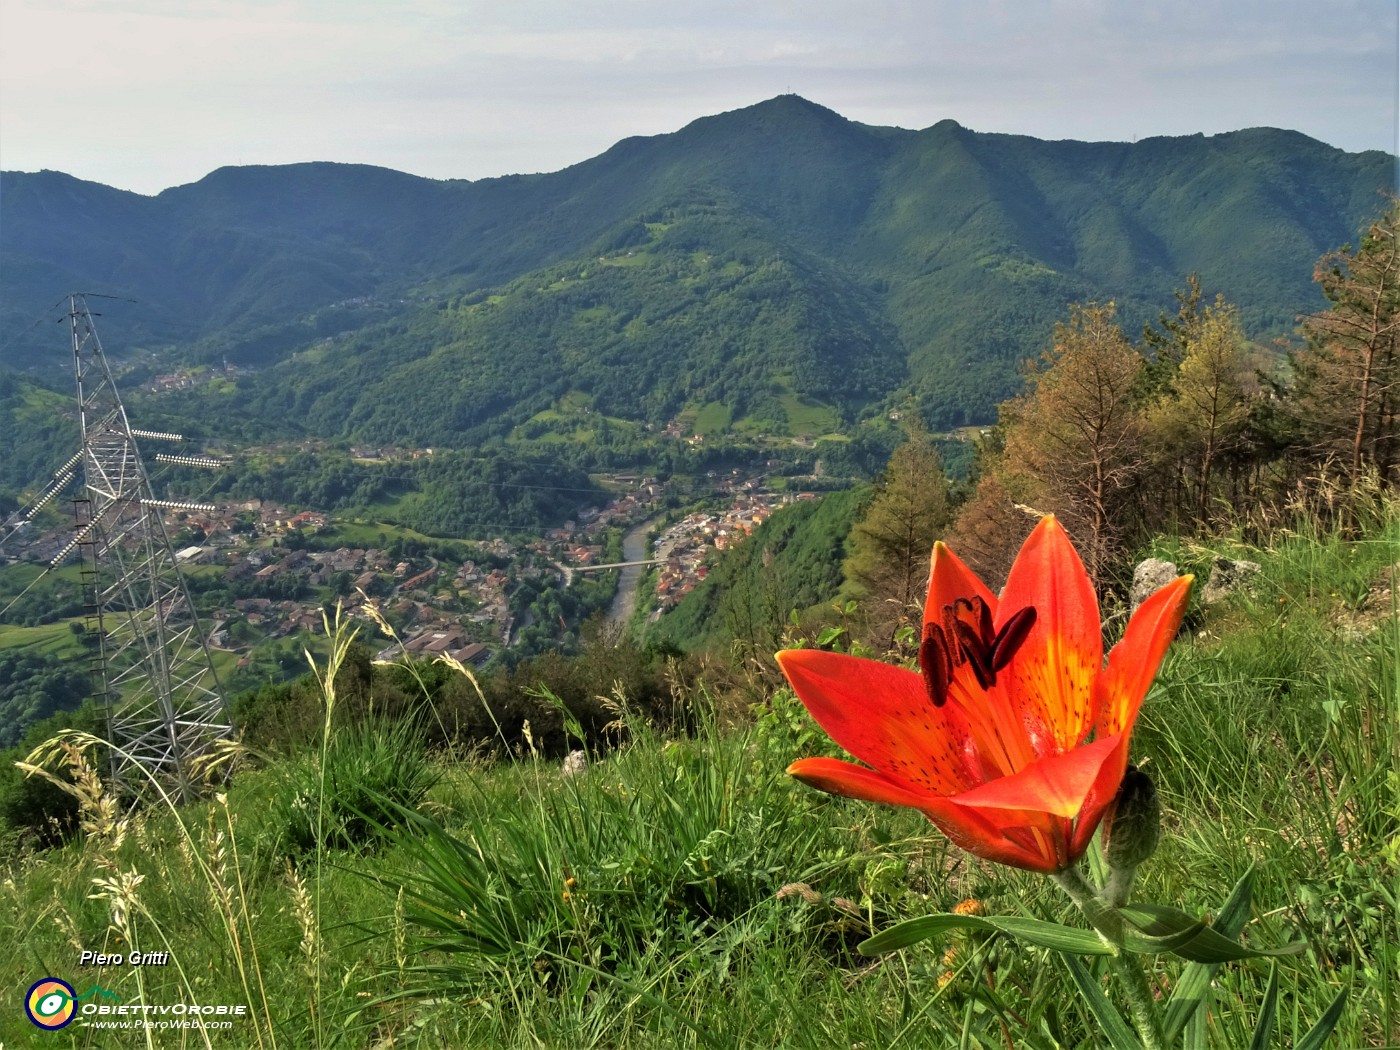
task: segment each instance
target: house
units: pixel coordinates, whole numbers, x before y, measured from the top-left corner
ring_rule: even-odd
[[[493,655],[491,650],[484,643],[472,643],[448,654],[462,664],[479,668],[489,661]]]
[[[436,568],[431,568],[426,571],[403,581],[400,585],[401,589],[407,591],[423,585],[429,582],[435,578],[437,574]]]
[[[225,579],[229,581],[236,581],[253,575],[256,566],[246,558],[231,562],[225,571]]]

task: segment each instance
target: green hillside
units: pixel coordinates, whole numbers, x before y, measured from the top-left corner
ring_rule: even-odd
[[[817,502],[797,503],[780,509],[755,534],[717,560],[711,572],[675,609],[647,628],[647,642],[690,650],[739,642],[750,653],[766,657],[781,646],[789,615],[834,599],[840,589],[848,536],[870,493],[866,486],[830,493]]]
[[[74,287],[138,300],[104,302],[101,326],[109,350],[153,349],[156,363],[206,361],[270,368],[214,414],[249,413],[263,425],[428,443],[517,427],[576,386],[617,419],[658,422],[685,406],[721,402],[732,416],[789,428],[791,397],[849,418],[898,389],[916,392],[936,428],[982,421],[1016,386],[1016,363],[1039,350],[1068,300],[1113,297],[1130,329],[1150,317],[1189,271],[1242,304],[1251,336],[1276,334],[1322,303],[1310,280],[1312,262],[1380,210],[1379,191],[1394,187],[1394,159],[1378,152],[1350,155],[1292,132],[1267,129],[1126,143],[1051,142],[974,132],[948,120],[921,131],[864,126],[791,95],[697,121],[672,134],[624,140],[600,156],[553,174],[445,183],[352,164],[220,169],[199,182],[146,198],[51,173],[3,175],[6,235],[0,246],[0,330],[9,336],[0,366],[61,365],[66,342],[33,320]]]
[[[788,395],[830,405],[848,422],[861,407],[888,394],[906,378],[897,342],[869,293],[820,273],[807,260],[778,257],[696,210],[675,214],[589,259],[532,273],[500,289],[496,295],[461,295],[297,355],[250,382],[238,407],[257,417],[298,419],[308,433],[443,445],[524,423],[571,390],[590,396],[594,410],[608,416],[662,423],[690,404],[723,403],[734,420],[757,418],[779,433],[788,429]]]

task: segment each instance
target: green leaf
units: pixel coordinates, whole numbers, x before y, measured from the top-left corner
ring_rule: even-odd
[[[1306,947],[1305,942],[1296,942],[1274,949],[1251,949],[1207,926],[1204,921],[1177,909],[1162,905],[1139,903],[1125,906],[1119,910],[1125,920],[1147,936],[1141,938],[1129,937],[1126,945],[1132,951],[1160,953],[1169,951],[1191,962],[1210,963],[1296,954]]]
[[[939,913],[908,920],[869,938],[858,946],[858,950],[867,955],[879,954],[904,948],[947,931],[966,929],[1005,933],[1030,944],[1062,952],[1092,955],[1110,955],[1112,951],[1095,932],[1034,919],[1018,917],[980,917]]]
[[[1250,1050],[1267,1050],[1276,1020],[1279,985],[1277,963],[1271,965],[1269,982],[1263,1002],[1260,1009],[1260,1013],[1250,1045]]]
[[[1207,1011],[1201,1010],[1190,1016],[1183,1035],[1183,1050],[1209,1050],[1208,1038],[1209,1026],[1209,1017]]]
[[[1209,932],[1204,921],[1200,920],[1187,927],[1180,928],[1170,933],[1149,936],[1127,933],[1124,938],[1124,947],[1130,952],[1155,955],[1171,953],[1180,955],[1183,951],[1190,951],[1198,938]]]
[[[1108,1000],[1085,966],[1073,955],[1061,954],[1062,959],[1106,1039],[1113,1050],[1142,1050],[1142,1045],[1119,1013]]]
[[[1119,910],[1125,920],[1142,933],[1158,937],[1171,935],[1192,927],[1204,925],[1204,921],[1181,910],[1167,906],[1147,903],[1135,903],[1122,906]]]
[[[1094,885],[1103,886],[1107,882],[1109,875],[1109,869],[1103,854],[1101,843],[1102,837],[1102,828],[1095,833],[1085,856]]]
[[[1167,1008],[1164,1025],[1167,1045],[1175,1044],[1191,1019],[1210,1002],[1210,986],[1219,964],[1207,963],[1194,963],[1185,968]],[[1231,940],[1238,937],[1249,917],[1251,904],[1254,870],[1252,865],[1236,884],[1212,926],[1214,931]]]
[[[1342,988],[1325,1013],[1314,1026],[1296,1045],[1295,1050],[1319,1050],[1330,1035],[1341,1017],[1348,995],[1347,988]]]

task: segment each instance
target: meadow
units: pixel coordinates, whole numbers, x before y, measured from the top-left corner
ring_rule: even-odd
[[[298,753],[263,755],[235,746],[222,753],[221,779],[204,800],[180,807],[155,800],[128,814],[91,769],[97,755],[78,736],[32,760],[72,774],[84,825],[79,835],[55,850],[12,849],[0,862],[0,966],[12,990],[0,1018],[3,1046],[447,1047],[1101,1048],[1105,1037],[1058,955],[997,935],[952,934],[884,955],[862,955],[859,943],[902,920],[976,900],[987,913],[1084,924],[1059,888],[1042,876],[980,862],[956,850],[917,813],[823,796],[789,779],[783,769],[797,757],[838,753],[786,687],[772,683],[755,704],[706,686],[676,687],[671,711],[646,717],[618,692],[606,699],[615,719],[600,738],[570,721],[589,766],[569,774],[535,748],[529,727],[501,727],[499,746],[430,754],[419,742],[433,710],[395,721],[344,719],[334,684],[350,631],[340,628],[321,667],[323,728],[318,743]],[[1205,579],[1214,557],[1247,557],[1263,565],[1250,587],[1206,608],[1196,599],[1146,702],[1134,741],[1134,761],[1154,778],[1164,809],[1164,837],[1134,896],[1215,917],[1233,885],[1252,870],[1253,896],[1243,941],[1261,949],[1306,940],[1306,948],[1276,962],[1277,1023],[1270,1041],[1252,1042],[1275,967],[1259,960],[1220,967],[1181,1043],[1188,1048],[1299,1047],[1342,990],[1346,1000],[1328,1047],[1381,1047],[1400,1043],[1400,615],[1400,512],[1393,506],[1348,536],[1301,522],[1256,543],[1161,541],[1150,551]],[[245,1004],[248,1012],[225,1031],[99,1031],[83,1024],[41,1033],[22,1014],[20,993],[46,975],[67,979],[80,994],[97,984],[128,1005],[186,1002]],[[81,951],[171,953],[163,967],[79,968]],[[1152,960],[1151,980],[1166,996],[1184,968],[1169,954]],[[1124,620],[1107,609],[1110,636]]]

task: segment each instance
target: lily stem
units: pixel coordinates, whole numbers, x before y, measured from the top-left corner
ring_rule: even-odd
[[[1106,904],[1077,869],[1072,868],[1053,875],[1054,879],[1067,893],[1113,952],[1109,957],[1109,961],[1120,982],[1137,1030],[1145,1050],[1166,1050],[1167,1045],[1161,1019],[1147,976],[1138,960],[1125,949],[1126,924],[1118,910]]]

